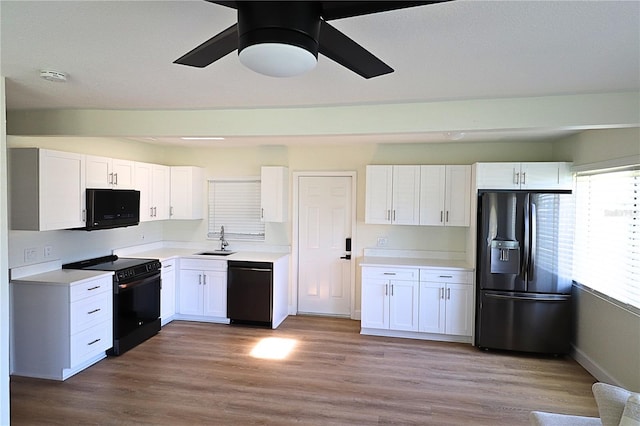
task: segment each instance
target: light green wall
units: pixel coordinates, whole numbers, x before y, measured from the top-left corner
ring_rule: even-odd
[[[598,130],[590,130],[565,138],[554,143],[553,148],[554,158],[563,159],[570,158],[575,166],[585,169],[590,168],[597,169],[607,165],[627,164],[635,158],[637,162],[640,158],[640,127],[631,128]]]
[[[164,160],[164,152],[162,148],[158,146],[130,140],[118,138],[80,137],[53,136],[41,137],[19,136],[8,136],[7,141],[7,147],[34,147],[101,156],[162,164]]]
[[[609,128],[640,125],[640,106],[637,92],[609,93],[433,102],[416,102],[412,103],[253,109],[153,111],[101,110],[69,110],[9,111],[9,133],[15,135],[40,135],[111,136],[142,136],[151,137],[216,135],[221,136],[369,135],[378,135],[407,133],[492,131],[497,130]]]
[[[600,380],[615,383],[640,393],[640,317],[613,304],[591,293],[576,287],[574,293],[575,325],[574,336],[575,356],[581,364]],[[582,170],[591,169],[598,169],[629,164],[640,164],[640,128],[628,129],[592,130],[569,137],[554,143],[554,156],[572,159],[575,166]]]
[[[395,226],[373,226],[364,224],[365,187],[364,177],[366,164],[471,164],[477,161],[549,161],[552,156],[553,146],[552,142],[502,142],[498,143],[391,144],[346,144],[310,145],[302,143],[294,145],[244,148],[197,148],[189,149],[174,147],[165,147],[165,164],[176,165],[193,165],[205,167],[205,177],[259,176],[261,165],[274,165],[287,166],[290,172],[311,171],[357,171],[357,210],[358,242],[357,247],[361,248],[374,246],[378,236],[389,237],[389,248],[466,252],[466,228],[417,227]],[[165,237],[170,240],[203,239],[206,234],[206,223],[166,223],[165,228]],[[283,238],[269,233],[267,228],[268,243],[283,244]],[[271,231],[283,231],[281,226]]]

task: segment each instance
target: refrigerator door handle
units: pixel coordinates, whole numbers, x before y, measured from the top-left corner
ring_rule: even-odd
[[[563,301],[567,299],[567,297],[543,297],[521,296],[515,296],[498,294],[490,293],[485,293],[485,297],[489,298],[509,300],[531,301],[542,302],[559,302]]]
[[[528,280],[530,281],[534,279],[534,273],[535,267],[534,263],[536,258],[537,236],[537,207],[535,203],[531,202],[530,205],[530,250],[528,262]]]
[[[528,193],[525,198],[524,206],[523,210],[524,228],[524,245],[522,267],[522,276],[526,283],[528,280],[527,274],[529,269],[530,251],[531,238],[530,219],[530,196]],[[526,284],[525,285],[525,291],[526,289]]]

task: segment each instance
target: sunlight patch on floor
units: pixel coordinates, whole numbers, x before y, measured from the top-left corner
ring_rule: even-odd
[[[253,349],[250,354],[252,357],[264,359],[282,360],[287,358],[293,350],[297,343],[296,339],[269,337],[260,340]]]

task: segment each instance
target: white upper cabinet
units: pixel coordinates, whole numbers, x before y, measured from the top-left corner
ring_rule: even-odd
[[[261,169],[261,218],[263,222],[288,222],[288,168],[280,166],[263,166]]]
[[[170,170],[171,189],[170,190],[170,219],[203,219],[203,203],[205,187],[204,172],[202,168],[189,166],[172,166]]]
[[[422,165],[420,172],[420,225],[439,226],[469,226],[470,221],[471,171],[471,166],[465,165]]]
[[[366,196],[365,223],[376,224],[388,224],[415,225],[419,224],[420,173],[420,166],[410,166],[370,165],[366,168]]]
[[[572,189],[573,184],[571,170],[571,163],[561,162],[534,162],[530,163],[521,163],[520,172],[520,177],[521,189]]]
[[[166,166],[148,163],[135,162],[135,173],[136,189],[140,191],[140,222],[169,219],[170,174],[170,168]]]
[[[134,169],[135,162],[128,160],[113,159],[106,157],[86,155],[85,159],[86,163],[86,188],[93,188],[120,189],[135,189]]]
[[[22,230],[51,230],[85,227],[85,155],[34,148],[14,148],[9,150],[9,184],[11,223],[11,229]]]
[[[571,163],[559,162],[529,162],[525,163],[476,163],[476,183],[477,189],[547,190],[572,189]]]

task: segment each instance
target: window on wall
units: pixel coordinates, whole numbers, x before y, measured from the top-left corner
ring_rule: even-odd
[[[640,312],[640,166],[631,169],[595,174],[578,175],[576,190],[576,234],[574,248],[574,280],[585,286],[620,302],[626,307],[635,312]]]
[[[229,180],[210,180],[208,191],[208,238],[216,239],[220,237],[221,226],[224,226],[225,238],[239,240],[265,240],[265,229],[264,224],[261,220],[261,192],[259,179],[243,179]]]

